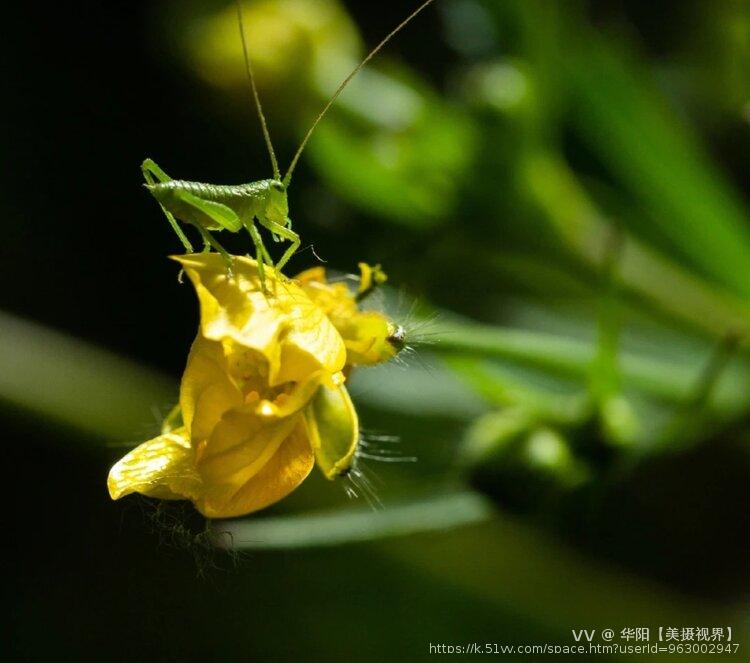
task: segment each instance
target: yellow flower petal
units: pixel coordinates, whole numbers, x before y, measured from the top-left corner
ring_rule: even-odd
[[[180,428],[146,442],[135,448],[111,468],[108,479],[108,489],[113,500],[135,492],[162,499],[192,499],[200,493],[201,480],[195,468],[193,455],[186,429]]]
[[[322,371],[310,377],[306,382],[296,385],[289,391],[278,396],[272,401],[268,399],[260,400],[254,408],[255,413],[265,417],[274,417],[279,418],[291,416],[306,407],[315,394],[321,383],[333,385],[336,381],[331,382],[328,375]],[[336,374],[333,378],[340,376],[343,383],[343,374]]]
[[[226,265],[220,255],[213,252],[174,257],[183,267],[195,287],[201,306],[201,332],[207,339],[234,343],[262,354],[268,362],[268,382],[273,386],[289,381],[302,382],[312,373],[322,369],[334,374],[342,369],[347,358],[342,339],[325,314],[296,284],[279,279],[274,270],[266,269],[268,295],[262,292],[255,260],[243,257],[234,257],[232,276],[228,274]]]
[[[242,392],[227,370],[227,360],[221,343],[205,339],[199,334],[192,345],[187,364],[180,387],[180,402],[184,424],[190,435],[190,439],[199,441],[207,438],[226,411],[243,403]]]
[[[250,403],[227,410],[204,443],[198,443],[196,454],[196,466],[203,482],[200,500],[196,504],[202,511],[215,517],[225,517],[247,513],[273,501],[273,496],[281,490],[290,491],[297,485],[289,483],[296,477],[301,481],[307,473],[313,461],[313,455],[305,435],[305,445],[294,439],[295,431],[302,423],[301,413],[315,393],[325,373],[321,371],[302,384],[297,384],[280,394],[272,401],[268,399],[252,399]],[[291,469],[285,469],[279,478],[271,480],[265,493],[258,477],[269,477],[268,464],[291,464]],[[285,449],[290,443],[299,451],[295,455]],[[306,468],[304,476],[300,476],[301,468]]]
[[[230,410],[217,425],[208,440],[197,448],[196,466],[204,482],[204,492],[219,496],[228,492],[233,493],[245,482],[257,473],[276,451],[298,423],[299,415],[280,418],[260,416],[247,408]]]
[[[318,466],[328,479],[333,479],[347,472],[351,467],[359,440],[358,418],[346,388],[342,386],[336,389],[321,386],[305,412],[305,417],[308,433]]]
[[[328,283],[325,267],[318,266],[304,271],[296,276],[295,280],[315,304],[324,311],[327,316],[333,320],[344,319],[356,314],[359,310],[355,299],[345,282]]]
[[[314,456],[301,417],[297,416],[291,420],[294,426],[281,443],[271,440],[275,435],[265,438],[265,446],[255,438],[255,445],[248,439],[247,444],[254,447],[251,452],[248,448],[244,452],[251,463],[260,467],[250,476],[244,479],[244,473],[237,474],[232,484],[211,486],[196,503],[196,507],[207,517],[222,518],[239,516],[256,511],[276,502],[290,493],[301,484],[310,472],[314,464]],[[282,426],[286,432],[289,419]]]

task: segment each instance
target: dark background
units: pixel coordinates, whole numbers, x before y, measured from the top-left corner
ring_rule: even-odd
[[[8,646],[17,660],[38,660],[52,656],[117,660],[219,659],[410,660],[425,654],[428,642],[470,641],[541,642],[568,638],[566,617],[549,618],[564,605],[565,579],[556,587],[535,587],[535,562],[524,562],[524,552],[569,542],[585,556],[559,559],[541,579],[582,572],[593,588],[603,567],[636,584],[638,601],[658,597],[647,618],[708,614],[715,605],[743,605],[747,587],[746,524],[747,451],[725,441],[649,467],[621,494],[609,494],[606,521],[594,529],[555,537],[521,519],[458,535],[423,535],[399,541],[307,552],[250,553],[237,560],[203,548],[195,537],[203,525],[187,508],[161,512],[144,500],[110,503],[105,490],[106,471],[119,452],[96,441],[82,446],[80,431],[49,422],[32,412],[5,407],[0,412],[3,431],[8,559],[4,566],[9,593]],[[140,162],[148,155],[181,177],[220,183],[267,177],[267,161],[249,108],[245,125],[217,112],[215,95],[175,61],[171,38],[161,35],[170,12],[158,3],[19,3],[6,18],[3,39],[3,181],[0,204],[3,221],[1,309],[28,318],[178,377],[195,327],[193,292],[176,284],[176,269],[162,257],[178,249],[176,239],[141,185]],[[303,211],[294,216],[306,242],[325,247],[327,260],[342,270],[355,269],[354,247],[385,259],[407,291],[470,314],[480,286],[471,279],[438,294],[420,259],[425,237],[407,229],[396,243],[391,230],[353,207],[344,210],[345,225],[329,228],[307,222]],[[610,0],[580,5],[595,25],[618,26],[638,41],[641,57],[653,61],[681,50],[699,30],[697,2],[645,3]],[[457,56],[444,41],[440,16],[431,9],[413,30],[388,46],[389,57],[403,60],[439,89],[448,88]],[[748,197],[747,127],[705,121],[700,128],[718,170]],[[368,45],[404,17],[403,2],[346,2]],[[515,537],[510,558],[489,563],[499,588],[485,593],[469,567],[479,564],[488,532]],[[304,159],[291,195],[291,209],[305,210],[306,192],[324,186]],[[571,136],[566,147],[581,169],[596,172],[600,164]],[[425,561],[460,552],[465,544],[464,562],[443,566]],[[281,132],[279,152],[287,162],[295,141]],[[659,504],[674,528],[665,534],[652,505]],[[528,603],[509,577],[526,575]],[[595,614],[603,597],[592,594],[588,610]],[[296,268],[306,267],[309,254],[295,257]],[[673,611],[685,595],[689,610]],[[643,509],[631,497],[647,495]]]

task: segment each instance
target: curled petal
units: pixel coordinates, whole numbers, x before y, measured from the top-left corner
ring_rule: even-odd
[[[194,466],[194,454],[185,428],[180,428],[141,444],[126,455],[111,468],[108,479],[108,489],[113,500],[135,492],[162,499],[194,499],[201,493],[201,480]]]
[[[364,262],[359,262],[358,266],[360,270],[360,282],[358,290],[358,296],[361,297],[365,296],[373,290],[387,281],[388,277],[382,269],[380,265],[376,265],[372,266]]]
[[[318,466],[329,480],[346,473],[352,466],[359,439],[358,417],[345,386],[332,389],[325,386],[321,386],[305,412],[305,419],[308,433]]]
[[[315,304],[325,312],[327,316],[333,320],[348,318],[358,312],[358,308],[356,300],[345,283],[341,282],[332,283],[328,282],[325,267],[317,266],[304,271],[297,275],[294,279]]]
[[[278,397],[273,401],[264,399],[251,408],[257,415],[267,418],[282,418],[291,416],[297,413],[305,407],[313,397],[321,383],[335,385],[343,383],[344,377],[341,373],[331,376],[321,371],[309,377],[304,383],[298,384],[288,393],[284,393],[283,398]]]
[[[207,438],[226,411],[243,403],[243,395],[237,384],[231,377],[227,368],[227,361],[222,343],[208,340],[199,334],[192,345],[187,364],[180,387],[180,402],[183,420],[192,440],[203,440]]]
[[[307,474],[313,461],[313,455],[303,426],[304,444],[298,439],[300,432],[296,430],[302,425],[302,412],[316,392],[325,373],[321,371],[305,382],[294,386],[290,392],[285,392],[274,401],[263,400],[227,410],[214,428],[207,440],[198,444],[196,452],[196,466],[202,480],[202,498],[196,505],[205,513],[217,517],[227,517],[247,513],[273,501],[273,496],[283,490],[285,494],[294,488],[292,479],[301,481]],[[284,469],[280,478],[269,480],[269,488],[263,492],[259,477],[270,477],[269,468],[280,464],[291,468]],[[286,447],[291,444],[298,452],[292,453]],[[306,468],[303,477],[301,468]]]
[[[213,252],[174,257],[183,267],[195,287],[201,306],[201,332],[207,339],[233,343],[260,353],[268,362],[268,382],[272,387],[289,381],[303,381],[312,373],[323,369],[334,374],[344,367],[346,351],[341,337],[321,309],[313,303],[304,291],[294,283],[279,279],[274,270],[266,270],[267,293],[261,289],[257,263],[249,258],[235,256],[231,275],[220,255]]]
[[[298,417],[270,418],[259,416],[251,411],[236,409],[227,412],[204,444],[198,446],[196,457],[197,468],[205,483],[205,490],[218,494],[225,491],[233,492],[243,483],[259,471],[296,426]]]
[[[314,464],[314,457],[301,416],[274,421],[261,428],[254,428],[249,435],[243,433],[248,425],[253,429],[253,423],[248,417],[234,412],[217,430],[217,435],[224,437],[225,448],[223,452],[211,454],[200,461],[199,468],[204,478],[204,492],[195,505],[207,517],[223,518],[243,515],[263,508],[283,498],[297,488],[308,475]]]

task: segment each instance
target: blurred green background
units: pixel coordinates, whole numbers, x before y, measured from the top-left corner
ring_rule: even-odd
[[[406,325],[416,350],[402,364],[359,372],[351,386],[374,455],[417,456],[417,463],[364,462],[382,508],[376,512],[315,475],[280,505],[244,521],[216,527],[233,532],[234,554],[212,550],[199,517],[177,504],[164,509],[137,496],[112,504],[104,488],[108,467],[127,447],[153,435],[172,404],[196,322],[195,298],[166,257],[180,245],[141,185],[139,161],[152,156],[172,177],[226,184],[267,178],[270,168],[245,82],[233,5],[216,1],[19,5],[5,25],[4,177],[0,190],[4,287],[0,296],[0,390],[10,522],[10,646],[17,659],[40,660],[52,655],[141,659],[416,660],[429,657],[429,643],[572,643],[570,628],[732,626],[744,661],[750,633],[747,490],[750,458],[750,1],[639,1],[437,0],[347,89],[310,144],[290,190],[291,215],[304,243],[289,272],[317,264],[311,245],[333,271],[352,272],[360,259],[385,266],[391,286],[374,302]],[[337,83],[414,3],[259,0],[245,4],[248,35],[272,136],[283,166]],[[243,237],[225,240],[237,253],[249,250]]]

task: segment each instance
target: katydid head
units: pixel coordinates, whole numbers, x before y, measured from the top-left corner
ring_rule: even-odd
[[[286,186],[279,180],[275,179],[270,182],[266,199],[265,210],[266,217],[270,220],[282,226],[286,226],[288,217],[289,209]]]

